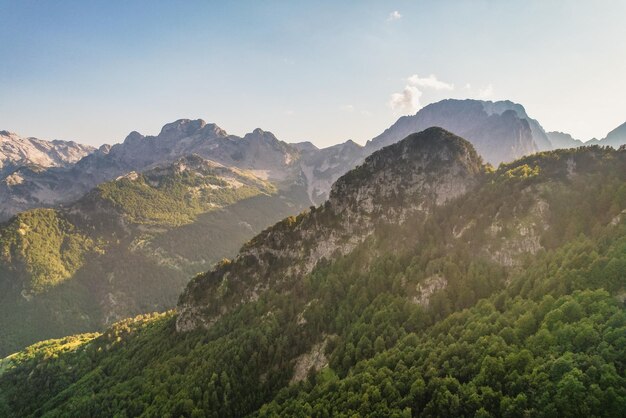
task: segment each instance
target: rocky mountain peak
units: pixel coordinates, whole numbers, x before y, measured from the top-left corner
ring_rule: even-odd
[[[203,128],[207,125],[205,121],[201,119],[194,120],[186,119],[180,119],[176,121],[165,125],[164,125],[158,137],[186,137],[192,135]]]
[[[261,142],[270,143],[280,142],[272,132],[266,131],[259,128],[255,128],[252,133],[247,133],[243,138],[244,140],[252,142],[253,141],[257,141]]]
[[[602,142],[602,145],[608,145],[612,146],[616,148],[626,143],[626,122],[625,122],[607,134],[607,135]]]
[[[353,216],[362,216],[366,214],[374,219],[380,216],[399,215],[392,209],[390,214],[385,214],[389,209],[388,202],[392,201],[404,211],[418,202],[421,210],[433,204],[441,204],[465,191],[469,184],[458,175],[462,173],[470,178],[481,170],[482,160],[471,145],[465,140],[439,127],[434,127],[412,135],[397,143],[386,147],[366,158],[363,164],[337,180],[330,192],[329,202],[337,213],[354,212]],[[452,181],[458,178],[459,182]]]
[[[371,150],[379,149],[397,141],[412,133],[421,131],[433,126],[439,126],[470,141],[487,161],[493,164],[509,161],[540,150],[552,149],[552,146],[543,129],[536,120],[529,118],[523,106],[509,101],[502,101],[494,102],[469,99],[464,100],[446,99],[426,106],[414,115],[401,117],[397,122],[377,137],[367,143],[367,148]]]
[[[139,142],[145,138],[145,136],[136,131],[132,131],[132,132],[128,134],[124,141],[124,144],[135,144]]]
[[[574,138],[569,134],[562,132],[554,131],[552,132],[548,132],[547,135],[549,139],[555,148],[563,148],[565,149],[570,148],[574,148],[579,147],[585,145],[582,141]]]
[[[24,137],[3,129],[0,133],[0,173],[4,167],[15,169],[19,167],[29,165],[36,165],[42,167],[64,167],[76,162],[85,156],[93,152],[95,148],[85,145],[79,144],[73,141],[67,141],[57,140],[49,141],[31,137]]]
[[[319,148],[309,141],[305,141],[297,143],[292,143],[291,145],[298,150],[302,152],[314,152],[319,150]]]
[[[259,294],[270,288],[276,291],[283,285],[299,279],[311,272],[320,260],[330,260],[348,253],[372,234],[380,223],[401,224],[411,214],[429,213],[432,208],[464,193],[475,185],[482,166],[480,157],[468,142],[440,128],[433,128],[409,137],[398,143],[385,148],[368,157],[362,165],[342,176],[333,187],[329,201],[314,210],[284,220],[260,234],[243,247],[234,261],[218,265],[214,270],[193,279],[179,301],[178,331],[186,331],[202,326],[209,327],[216,318],[241,303],[258,298]]]

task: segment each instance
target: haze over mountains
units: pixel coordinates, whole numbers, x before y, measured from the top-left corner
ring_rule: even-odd
[[[278,139],[272,133],[257,129],[241,138],[228,134],[217,125],[198,120],[181,120],[165,125],[158,136],[145,136],[137,132],[130,133],[123,143],[111,146],[105,145],[96,150],[73,143],[53,142],[22,138],[14,134],[6,133],[1,137],[4,151],[2,178],[0,185],[0,219],[7,219],[18,212],[35,207],[49,207],[72,202],[97,185],[132,171],[142,171],[154,165],[174,161],[178,158],[194,154],[222,164],[248,170],[282,188],[288,188],[296,184],[305,185],[311,203],[318,203],[326,199],[334,181],[374,151],[398,141],[409,134],[434,126],[440,126],[468,139],[486,161],[496,165],[538,151],[581,146],[581,142],[560,133],[546,133],[539,122],[529,117],[522,106],[509,101],[454,100],[450,99],[428,105],[412,116],[403,117],[363,147],[351,141],[320,149],[309,143],[289,144]],[[586,143],[618,147],[626,142],[626,123],[612,131],[605,139]]]
[[[3,173],[0,183],[0,218],[6,222],[0,226],[0,259],[1,319],[4,334],[0,339],[0,355],[38,340],[97,329],[125,317],[140,313],[171,308],[185,283],[194,275],[207,270],[222,257],[231,257],[242,244],[272,223],[330,199],[342,183],[336,180],[366,160],[367,156],[416,133],[437,125],[469,140],[484,160],[495,165],[540,151],[583,145],[565,134],[546,133],[539,122],[529,117],[522,106],[508,101],[446,100],[429,105],[412,116],[405,116],[364,146],[351,141],[321,149],[308,142],[290,144],[259,128],[241,137],[229,134],[216,125],[199,120],[182,119],[165,125],[156,137],[131,132],[122,143],[96,149],[59,141],[49,142],[2,132]],[[355,231],[361,221],[370,224],[361,213],[356,224],[347,225],[343,235],[333,232],[310,256],[312,260],[332,257],[336,248],[348,249],[344,240],[358,244]],[[597,143],[618,146],[626,141],[624,124]],[[306,219],[318,219],[326,210]],[[399,194],[385,198],[400,199]]]
[[[470,142],[440,128],[430,128],[376,151],[334,183],[327,202],[269,227],[242,246],[236,258],[224,260],[188,283],[175,311],[123,320],[104,331],[41,342],[0,361],[0,413],[9,417],[64,416],[182,416],[187,417],[273,416],[542,416],[622,416],[626,406],[626,310],[623,302],[626,294],[626,149],[586,147],[533,154],[494,169],[484,163]],[[167,179],[194,161],[181,161],[170,168],[112,183],[114,189],[127,181],[154,184],[163,171]],[[204,175],[200,184],[219,185]],[[196,161],[206,169],[223,169]],[[251,183],[263,188],[261,180],[248,179]]]
[[[267,226],[290,214],[300,212],[307,206],[304,189],[280,191],[272,184],[248,171],[226,166],[193,155],[137,173],[133,171],[113,181],[102,183],[77,201],[60,208],[39,208],[22,212],[0,226],[0,356],[41,339],[100,329],[118,320],[146,312],[170,309],[190,277],[209,268],[221,258],[230,256],[249,238]]]
[[[82,145],[72,141],[64,141],[58,140],[48,141],[30,137],[26,138],[7,131],[0,131],[0,175],[4,176],[11,173],[10,171],[19,167],[26,166],[42,168],[57,167],[66,167],[78,161],[95,150],[95,148],[87,145]]]

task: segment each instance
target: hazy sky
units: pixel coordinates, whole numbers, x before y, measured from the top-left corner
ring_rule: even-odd
[[[0,1],[0,128],[46,139],[71,139],[93,144],[120,142],[132,130],[155,135],[163,124],[181,118],[203,118],[238,136],[259,126],[290,142],[310,140],[322,147],[352,138],[361,143],[380,133],[402,114],[413,113],[421,106],[447,97],[509,99],[524,105],[530,116],[539,120],[546,130],[563,130],[579,138],[603,137],[626,119],[626,1],[354,1],[219,1]]]

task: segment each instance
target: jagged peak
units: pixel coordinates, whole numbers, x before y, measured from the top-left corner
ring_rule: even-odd
[[[529,118],[523,105],[509,100],[500,100],[496,101],[473,99],[455,99],[451,98],[428,104],[416,113],[419,114],[422,110],[429,111],[443,107],[460,106],[473,106],[477,109],[483,109],[488,115],[497,114],[499,115],[508,110],[512,110],[520,117]]]
[[[179,134],[185,134],[188,136],[198,131],[206,126],[207,124],[204,120],[200,119],[193,120],[189,119],[180,119],[173,122],[167,124],[163,126],[159,135],[160,136],[170,135],[174,133]]]
[[[263,130],[260,128],[256,128],[250,133],[245,134],[244,138],[242,139],[250,141],[255,140],[262,140],[266,142],[280,142],[272,132]]]
[[[379,176],[381,172],[388,170],[394,172],[396,176],[401,176],[414,169],[415,161],[433,162],[431,163],[441,162],[441,169],[447,169],[447,163],[456,160],[460,161],[470,173],[480,172],[483,162],[471,143],[440,127],[432,127],[423,131],[409,135],[405,139],[385,147],[368,156],[362,165],[340,177],[331,188],[329,200],[334,201],[340,200],[349,191],[372,182],[374,177]],[[438,168],[433,165],[427,165]]]
[[[125,144],[134,143],[139,141],[145,138],[144,135],[143,135],[136,131],[131,131],[127,136],[124,141]]]
[[[178,331],[185,332],[201,326],[209,328],[217,317],[245,301],[257,299],[259,294],[272,286],[274,280],[281,284],[288,283],[311,272],[321,259],[332,260],[338,256],[347,254],[374,232],[377,226],[387,223],[400,224],[413,214],[426,215],[435,207],[463,194],[477,184],[476,175],[482,167],[480,158],[468,142],[440,128],[431,128],[376,152],[366,159],[365,163],[342,177],[336,182],[328,202],[317,209],[286,219],[267,229],[248,242],[233,261],[217,265],[214,269],[193,279],[179,299]],[[238,290],[222,292],[215,290],[227,280],[230,288]]]
[[[294,143],[289,144],[300,151],[318,151],[319,149],[316,145],[309,141],[304,141],[300,142]]]
[[[607,134],[606,138],[608,138],[614,135],[626,133],[626,122],[623,123],[611,131]]]
[[[227,135],[226,131],[213,123],[208,123],[201,119],[192,120],[190,119],[181,119],[164,125],[157,138],[172,139],[176,140],[191,136],[198,135],[205,136],[209,138],[222,137],[228,136]]]

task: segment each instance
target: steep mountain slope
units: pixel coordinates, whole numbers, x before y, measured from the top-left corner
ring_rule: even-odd
[[[0,220],[4,220],[21,211],[58,201],[59,192],[57,188],[64,188],[66,179],[60,174],[82,158],[95,151],[93,147],[83,145],[70,141],[47,141],[34,138],[27,138],[5,131],[0,131]]]
[[[330,261],[349,253],[375,231],[380,224],[401,223],[406,217],[429,213],[437,206],[464,193],[473,186],[481,165],[480,158],[467,142],[439,128],[431,128],[384,149],[367,158],[364,164],[340,178],[335,184],[325,205],[306,214],[289,218],[262,233],[245,245],[235,260],[227,262],[205,275],[196,276],[180,298],[177,330],[182,331],[213,323],[215,318],[240,303],[258,298],[259,294],[270,289],[274,291],[311,272],[320,260]]]
[[[180,158],[195,154],[230,167],[248,170],[261,179],[268,180],[285,191],[301,182],[300,170],[297,162],[298,150],[279,140],[270,133],[257,129],[242,138],[230,135],[214,124],[208,124],[201,120],[181,120],[165,125],[158,136],[144,136],[136,132],[129,134],[122,144],[102,147],[70,167],[43,170],[21,169],[13,175],[14,179],[1,182],[0,187],[0,217],[5,219],[21,211],[38,207],[53,207],[74,201],[101,183],[112,180],[133,171],[140,172],[155,166],[173,162]]]
[[[614,148],[618,148],[623,145],[626,145],[626,122],[608,133],[606,137],[602,139],[594,138],[585,142],[572,138],[571,135],[559,132],[551,132],[547,134],[550,140],[554,145],[555,148],[568,148],[582,146],[592,146],[596,145],[601,146],[610,146]]]
[[[395,142],[414,132],[418,132],[429,127],[436,126],[441,127],[465,138],[472,143],[478,152],[486,161],[496,165],[500,163],[509,161],[537,151],[554,149],[543,129],[536,120],[529,118],[522,106],[508,101],[491,102],[489,101],[448,99],[429,105],[418,111],[416,115],[402,117],[393,125],[378,136],[368,142],[367,147],[370,152]]]
[[[195,154],[227,166],[247,170],[285,190],[295,185],[305,185],[311,203],[318,204],[328,198],[331,186],[339,177],[362,162],[366,156],[411,134],[435,126],[442,127],[469,140],[485,160],[495,165],[538,151],[580,145],[577,141],[555,133],[547,134],[538,122],[528,116],[523,106],[509,101],[449,100],[429,104],[415,115],[403,117],[364,147],[350,141],[320,150],[311,143],[289,144],[279,140],[272,133],[257,129],[241,137],[230,135],[215,124],[208,124],[202,120],[181,119],[165,125],[157,136],[145,136],[137,132],[131,132],[122,143],[111,146],[105,145],[70,167],[45,169],[28,166],[18,169],[11,177],[0,181],[0,221],[22,211],[39,207],[56,207],[72,202],[102,182],[109,181],[132,171],[140,172],[159,164],[169,163],[185,156]],[[610,145],[619,144],[619,127],[611,135]]]
[[[9,416],[277,416],[621,416],[626,406],[625,352],[626,310],[624,305],[626,260],[626,150],[586,148],[537,154],[493,170],[483,169],[470,144],[436,128],[410,137],[371,156],[361,167],[347,174],[334,186],[329,203],[266,230],[242,248],[238,257],[193,280],[180,300],[180,311],[122,321],[105,332],[43,342],[0,362],[0,413]],[[314,255],[330,235],[330,256],[323,260]],[[348,230],[356,242],[342,240]]]
[[[107,153],[98,153],[81,161],[76,166],[76,171],[96,176],[101,175],[101,171],[108,168],[110,174],[120,175],[133,170],[140,171],[154,163],[170,162],[187,155],[195,154],[222,164],[256,172],[256,176],[276,182],[289,177],[292,163],[297,157],[297,151],[284,142],[277,140],[273,134],[257,129],[242,138],[228,134],[215,124],[208,124],[201,119],[195,120],[182,119],[165,125],[157,136],[144,136],[136,132],[129,134],[122,144],[113,145]],[[95,183],[99,183],[106,178],[94,178]]]
[[[94,147],[78,144],[72,141],[59,141],[61,140],[47,141],[31,137],[26,138],[7,131],[0,131],[0,176],[3,178],[17,168],[23,166],[54,167],[60,167],[69,165],[79,160],[85,156],[95,151]]]
[[[78,332],[96,330],[117,320],[140,313],[171,308],[189,277],[207,268],[221,258],[232,255],[242,243],[271,223],[304,207],[300,202],[307,202],[304,190],[298,188],[280,192],[270,183],[248,172],[203,159],[196,155],[140,173],[132,172],[111,182],[103,183],[74,204],[62,209],[37,209],[21,213],[0,227],[0,324],[0,353],[4,354],[41,339]]]
[[[599,145],[608,145],[617,148],[621,146],[626,144],[626,121],[625,123],[616,128],[607,134],[607,136],[601,141]]]
[[[132,131],[121,144],[102,147],[70,167],[48,169],[24,167],[0,183],[0,219],[7,219],[18,212],[39,207],[56,207],[76,200],[97,185],[134,171],[140,172],[159,164],[168,163],[185,156],[195,154],[227,166],[248,170],[259,177],[272,182],[280,189],[288,189],[294,185],[305,183],[310,201],[317,204],[327,199],[331,186],[340,176],[362,162],[366,156],[411,134],[436,125],[469,139],[484,158],[493,164],[514,159],[539,150],[553,149],[549,139],[537,121],[529,117],[522,106],[509,101],[491,102],[471,100],[445,100],[425,107],[415,115],[401,118],[391,127],[363,147],[350,141],[320,150],[311,144],[289,144],[278,140],[272,133],[257,129],[241,137],[230,135],[215,124],[208,124],[202,120],[181,119],[165,125],[157,136],[146,136]]]
[[[574,138],[569,134],[561,132],[548,132],[547,135],[550,141],[553,145],[555,149],[564,149],[580,147],[586,145],[583,141]],[[595,144],[587,144],[590,145],[597,145]]]
[[[346,142],[325,148],[319,149],[310,143],[292,144],[301,151],[300,165],[307,185],[307,192],[312,202],[321,203],[327,199],[333,183],[349,170],[362,163],[367,154],[366,149],[353,141],[349,140]]]

